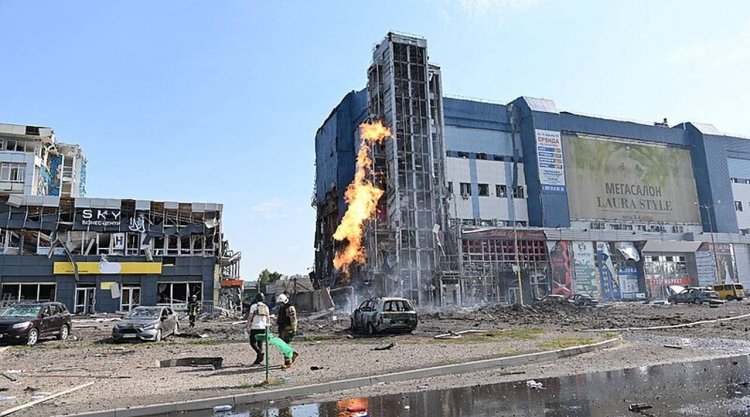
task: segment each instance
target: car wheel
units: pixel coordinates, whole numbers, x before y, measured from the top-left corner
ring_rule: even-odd
[[[701,300],[697,298],[693,300],[694,304],[700,305],[701,304]]]
[[[728,301],[732,301],[736,299],[732,296],[729,296],[725,299]]]
[[[376,330],[373,324],[372,323],[368,323],[367,326],[367,331],[369,335],[373,335],[376,334]]]
[[[158,329],[154,341],[156,342],[160,342],[162,339],[162,333],[161,329]]]
[[[67,324],[65,325],[63,325],[58,336],[57,337],[58,340],[65,340],[68,338],[69,334],[69,328]]]
[[[31,346],[35,345],[38,341],[39,337],[39,332],[36,328],[32,328],[27,335],[27,346]]]

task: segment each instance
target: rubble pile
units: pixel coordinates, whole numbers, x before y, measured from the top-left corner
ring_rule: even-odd
[[[548,326],[568,326],[572,329],[592,329],[667,326],[687,323],[744,313],[750,309],[747,305],[739,304],[724,307],[725,311],[720,311],[704,306],[681,305],[677,306],[652,306],[639,303],[617,303],[605,304],[595,307],[580,307],[568,302],[553,300],[540,301],[532,305],[519,306],[515,305],[491,304],[471,310],[463,310],[431,311],[420,314],[421,328],[427,327],[433,322],[436,326],[444,330],[449,323],[465,328],[476,327],[505,327],[509,325]]]

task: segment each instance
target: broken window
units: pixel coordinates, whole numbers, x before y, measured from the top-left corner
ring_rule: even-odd
[[[165,252],[165,239],[162,235],[161,237],[154,237],[153,240],[153,255],[156,256],[163,256]]]
[[[25,175],[25,171],[26,163],[12,163],[4,162],[0,164],[0,181],[13,182],[24,182]]]
[[[505,185],[496,185],[496,195],[497,197],[506,198],[507,196],[507,186]]]
[[[173,308],[183,310],[187,308],[187,302],[190,296],[195,295],[198,300],[202,300],[202,283],[198,282],[182,282],[178,283],[158,283],[157,288],[157,304],[162,305],[169,305]]]
[[[489,188],[488,184],[478,184],[478,195],[481,196],[489,196]]]
[[[2,286],[2,300],[5,301],[17,302],[32,301],[55,301],[56,284],[24,283],[23,284],[17,283],[4,283]]]
[[[180,238],[180,254],[183,255],[191,255],[191,243],[190,241],[191,239],[189,235],[188,236],[184,236]]]
[[[513,188],[513,198],[520,199],[526,198],[525,197],[524,186],[518,186]]]
[[[460,183],[460,193],[462,197],[467,198],[469,197],[467,196],[471,196],[471,184],[469,183],[462,183],[464,182]]]
[[[126,251],[126,255],[138,255],[140,251],[140,234],[136,233],[127,233]]]
[[[76,291],[74,307],[74,314],[90,314],[95,312],[96,296],[96,289],[95,285],[89,284],[84,284],[76,286]]]
[[[167,236],[167,255],[178,255],[179,253],[179,236],[173,235],[169,235],[171,236]]]

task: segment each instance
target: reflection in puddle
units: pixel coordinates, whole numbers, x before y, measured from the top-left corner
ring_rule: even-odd
[[[524,380],[520,382],[381,396],[369,398],[353,398],[332,402],[296,405],[287,403],[259,404],[244,406],[241,411],[218,414],[211,412],[200,412],[160,415],[155,417],[219,417],[423,417],[455,417],[535,416],[558,417],[576,416],[589,417],[611,417],[645,415],[664,416],[669,415],[692,416],[750,416],[750,359],[746,356],[735,358],[592,373],[559,378],[537,379],[545,389],[532,389]],[[628,406],[633,403],[652,405],[651,409],[639,414],[628,411]]]

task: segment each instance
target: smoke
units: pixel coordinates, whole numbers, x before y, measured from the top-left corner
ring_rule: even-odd
[[[381,121],[363,122],[360,126],[361,145],[357,155],[355,176],[345,193],[345,200],[348,204],[347,210],[333,236],[336,241],[346,242],[345,246],[336,252],[333,262],[335,268],[341,270],[346,278],[350,276],[349,267],[354,263],[361,264],[365,263],[365,251],[362,245],[363,226],[365,221],[374,217],[377,204],[384,191],[378,188],[367,178],[372,172],[372,161],[369,155],[372,143],[382,143],[392,135],[391,130],[383,125]]]

